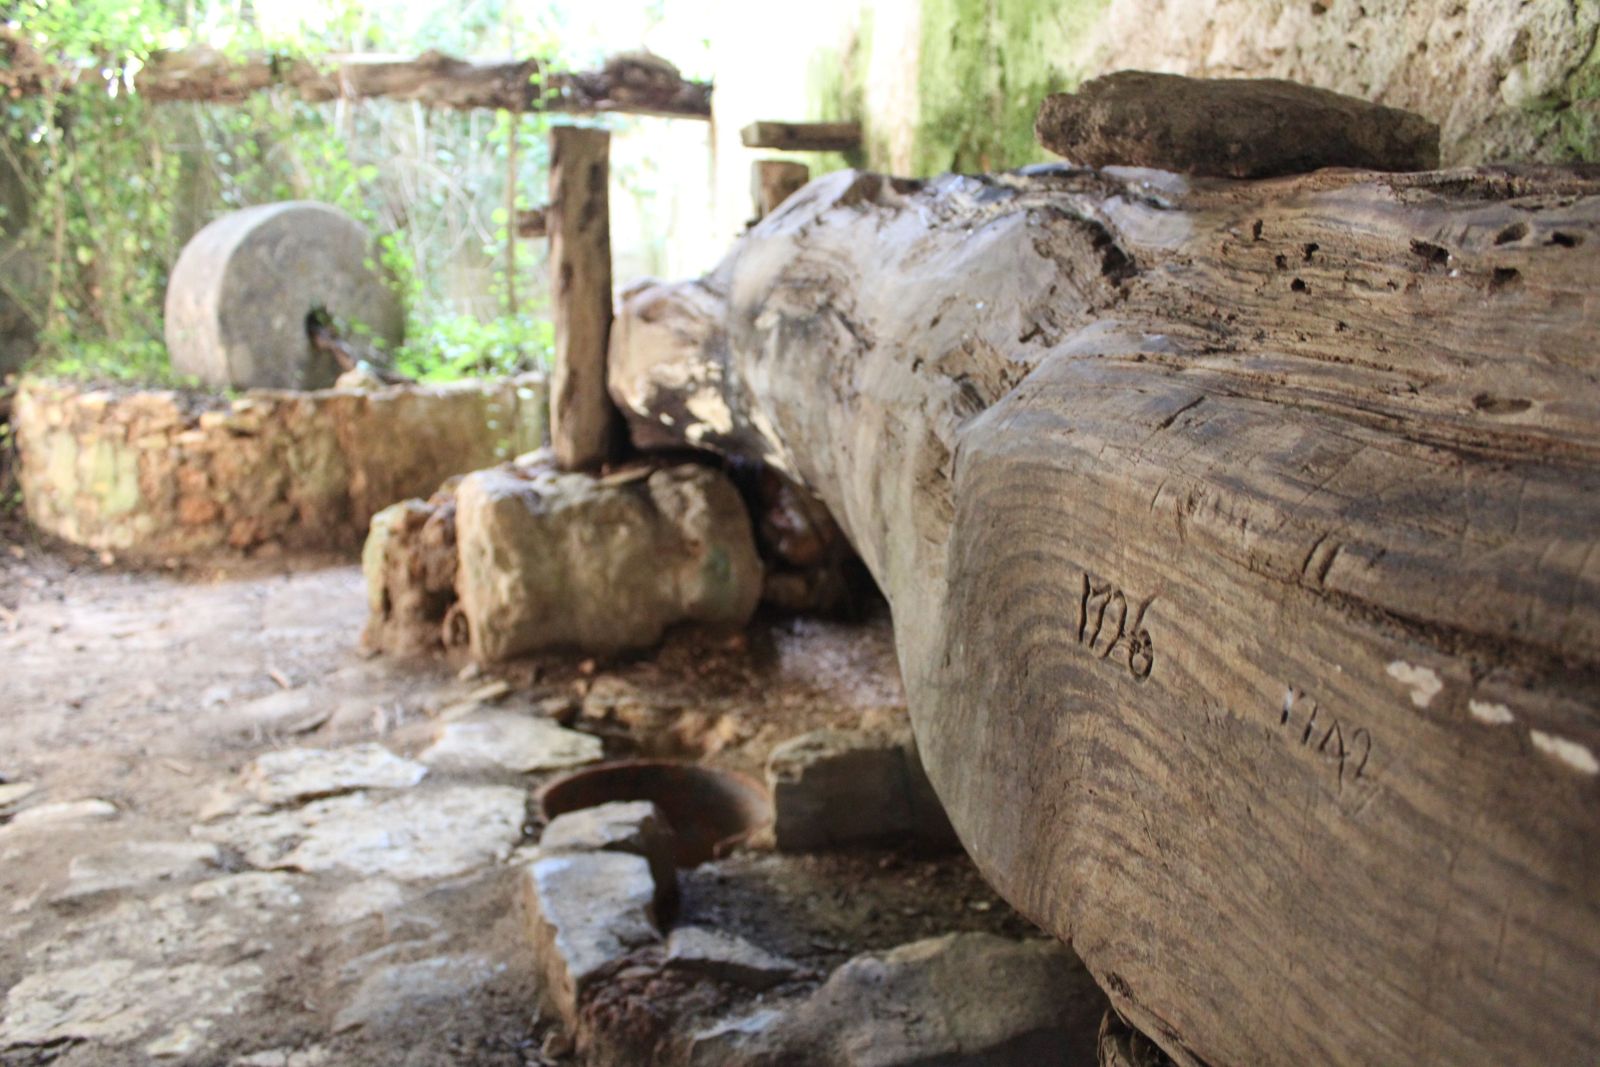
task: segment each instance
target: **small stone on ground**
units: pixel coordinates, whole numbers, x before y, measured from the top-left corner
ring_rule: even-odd
[[[195,876],[216,868],[221,857],[215,845],[202,842],[168,841],[164,842],[124,842],[99,851],[76,856],[69,863],[67,885],[54,899],[61,900],[85,897],[93,894],[137,887],[150,883]]]
[[[513,712],[491,712],[440,726],[435,742],[417,757],[425,764],[467,769],[496,769],[525,773],[564,769],[598,761],[604,756],[600,738],[564,728],[551,720]]]
[[[427,773],[426,766],[398,757],[379,744],[367,743],[338,749],[288,749],[266,754],[256,759],[241,775],[245,788],[256,801],[271,807],[363,789],[405,789],[417,784]]]

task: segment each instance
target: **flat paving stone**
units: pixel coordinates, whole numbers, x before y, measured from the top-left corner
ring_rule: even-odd
[[[548,719],[512,712],[484,712],[441,726],[432,745],[418,756],[424,764],[466,769],[494,769],[525,773],[565,769],[599,761],[604,756],[600,738],[563,727]]]
[[[526,793],[520,789],[501,786],[453,785],[380,794],[360,792],[312,801],[297,808],[239,815],[195,828],[200,837],[236,848],[252,866],[263,869],[315,872],[339,870],[365,876],[382,876],[402,881],[420,881],[451,876],[504,860],[520,838],[526,813]]]

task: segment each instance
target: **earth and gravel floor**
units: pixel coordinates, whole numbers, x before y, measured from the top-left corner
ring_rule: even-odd
[[[653,656],[620,663],[549,657],[485,674],[459,663],[368,658],[358,644],[366,606],[359,568],[340,560],[256,560],[219,567],[132,569],[0,529],[0,992],[0,1065],[118,1066],[153,1063],[288,1067],[325,1065],[535,1064],[567,1061],[570,1047],[538,1013],[539,991],[514,881],[540,829],[532,792],[556,773],[428,758],[446,724],[487,717],[555,719],[598,740],[605,757],[653,755],[695,758],[758,775],[773,745],[812,728],[856,725],[902,703],[886,617],[851,624],[768,618],[741,635],[677,633]],[[681,878],[686,912],[768,942],[820,976],[854,954],[961,929],[1024,936],[1031,928],[994,897],[965,859],[876,850],[783,858],[757,847]]]

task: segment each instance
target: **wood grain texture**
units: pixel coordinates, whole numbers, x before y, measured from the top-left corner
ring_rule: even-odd
[[[786,151],[848,151],[860,146],[862,137],[861,126],[858,122],[792,122],[758,121],[741,128],[741,143],[747,148],[762,148]]]
[[[550,417],[552,442],[558,464],[567,471],[598,467],[613,456],[622,424],[606,390],[606,354],[613,309],[609,220],[609,134],[604,130],[559,126],[551,130],[550,201],[545,218],[550,241],[555,344]]]
[[[613,348],[611,390],[641,432],[775,462],[822,496],[891,600],[916,731],[933,781],[970,853],[1009,901],[1074,945],[1121,1012],[1185,1065],[1591,1063],[1600,1035],[1600,356],[1600,181],[1592,170],[1488,170],[1385,176],[1343,171],[1256,183],[1047,167],[1028,174],[909,183],[850,173],[819,179],[755,229],[708,279],[629,293]]]
[[[810,169],[807,165],[785,160],[758,160],[752,163],[752,177],[751,186],[754,216],[757,220],[771,213],[787,199],[810,181]]]
[[[460,59],[433,50],[416,56],[365,54],[332,54],[309,58],[259,53],[239,56],[199,47],[153,55],[133,78],[133,89],[154,102],[199,101],[234,104],[269,88],[283,88],[310,102],[385,97],[445,109],[500,109],[521,112],[546,111],[582,114],[614,112],[709,120],[711,84],[684,79],[670,63],[650,55],[617,55],[596,71],[561,71],[538,59],[488,60]],[[54,67],[21,39],[0,29],[0,58],[8,59],[7,69],[0,72],[0,86],[20,96],[72,85],[82,72]]]

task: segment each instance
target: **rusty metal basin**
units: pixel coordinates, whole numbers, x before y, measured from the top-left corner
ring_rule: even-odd
[[[540,809],[546,818],[614,801],[648,800],[655,803],[671,826],[677,839],[676,865],[691,868],[726,853],[772,820],[772,802],[764,785],[747,775],[693,763],[662,760],[626,760],[599,765],[569,774],[547,784],[538,794]]]

